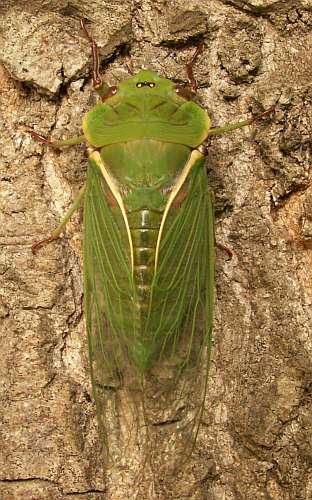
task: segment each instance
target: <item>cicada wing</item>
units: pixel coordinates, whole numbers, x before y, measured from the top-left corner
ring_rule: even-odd
[[[128,343],[131,339],[131,334],[133,330],[133,318],[131,314],[131,302],[133,298],[133,283],[130,252],[128,238],[124,227],[120,222],[120,214],[118,208],[110,206],[105,191],[102,175],[95,162],[90,162],[84,208],[84,297],[89,349],[89,360],[93,390],[101,430],[104,436],[105,444],[108,452],[108,442],[112,443],[114,434],[118,433],[114,416],[118,411],[119,390],[127,373],[132,374],[131,362],[128,357]]]
[[[141,449],[143,463],[147,456],[156,464],[161,463],[164,450],[171,448],[172,461],[176,462],[190,454],[196,438],[204,403],[211,342],[213,294],[214,256],[213,217],[212,198],[207,189],[206,174],[202,164],[195,168],[189,180],[189,188],[181,205],[172,209],[167,218],[160,244],[158,264],[152,284],[150,299],[144,331],[138,331],[134,308],[135,287],[132,276],[131,257],[128,237],[119,209],[109,202],[101,173],[96,164],[91,164],[88,175],[88,184],[85,201],[84,263],[85,285],[85,307],[88,333],[90,366],[93,388],[100,424],[104,434],[106,447],[122,450],[120,456],[126,457],[125,449]],[[139,370],[130,354],[133,350],[131,345],[140,334],[151,348],[143,350],[151,353],[151,359],[146,360],[146,371]]]
[[[188,193],[180,207],[173,207],[166,222],[159,252],[159,262],[154,281],[146,334],[152,332],[151,342],[157,345],[158,357],[146,379],[145,404],[147,420],[153,423],[153,429],[161,426],[163,438],[167,450],[171,440],[175,458],[180,452],[182,460],[191,453],[197,436],[206,394],[212,335],[214,284],[214,249],[213,204],[212,195],[207,186],[207,177],[203,165],[199,163],[190,177]],[[161,438],[157,436],[158,445]]]

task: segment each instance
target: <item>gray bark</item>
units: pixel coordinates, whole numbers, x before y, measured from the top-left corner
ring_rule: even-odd
[[[310,157],[311,145],[312,1],[271,0],[131,1],[79,0],[3,2],[0,8],[1,38],[1,84],[0,272],[1,362],[0,497],[4,499],[62,499],[71,495],[83,499],[116,499],[137,498],[252,499],[312,499],[312,439],[311,398],[312,348],[311,279],[312,202]],[[81,134],[81,118],[96,101],[90,82],[90,49],[79,28],[79,15],[87,18],[100,48],[104,77],[111,85],[129,76],[129,64],[137,72],[143,65],[169,77],[185,78],[184,66],[193,53],[197,40],[205,40],[205,49],[196,66],[200,102],[209,112],[214,125],[235,121],[276,105],[273,119],[211,140],[207,165],[216,200],[216,239],[234,252],[231,260],[223,250],[217,250],[216,299],[214,356],[202,426],[194,453],[185,470],[174,476],[155,477],[154,492],[150,487],[150,475],[143,472],[138,482],[135,469],[105,467],[90,390],[82,299],[80,215],[68,224],[65,237],[32,255],[31,244],[46,235],[57,223],[85,178],[86,160],[83,147],[72,147],[59,153],[36,143],[26,131],[29,126],[55,140]],[[130,57],[121,50],[127,44]]]

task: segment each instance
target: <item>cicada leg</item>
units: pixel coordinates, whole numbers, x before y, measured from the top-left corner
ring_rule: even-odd
[[[33,244],[31,248],[33,253],[36,253],[39,249],[53,241],[57,239],[60,235],[65,226],[74,213],[79,207],[81,203],[85,193],[86,189],[86,183],[79,191],[70,207],[66,213],[64,217],[60,223],[52,232],[48,237],[44,239]]]
[[[97,44],[88,31],[86,27],[85,20],[82,18],[80,18],[80,25],[83,32],[85,36],[89,42],[91,47],[92,57],[92,80],[93,86],[97,93],[102,97],[106,97],[107,93],[109,92],[110,88],[108,84],[102,81],[99,70],[100,66],[100,61],[98,48]]]
[[[28,133],[37,141],[43,144],[45,144],[54,149],[61,149],[62,147],[80,144],[86,140],[84,135],[78,136],[71,138],[63,140],[57,141],[52,141],[46,137],[38,133],[31,129],[27,129]]]
[[[230,261],[233,257],[233,251],[227,246],[220,243],[216,241],[215,243],[216,247],[217,247],[221,250],[227,253]]]
[[[86,27],[85,20],[82,18],[80,18],[80,26],[91,46],[92,56],[92,73],[93,87],[96,89],[101,86],[102,82],[99,72],[99,65],[100,65],[98,48],[97,44],[90,34],[89,33]]]
[[[186,64],[186,70],[188,81],[184,81],[176,79],[172,80],[177,83],[176,91],[179,95],[187,100],[191,100],[198,89],[198,85],[194,75],[193,68],[196,61],[198,57],[202,52],[204,45],[202,41],[197,47],[193,56],[190,62]]]
[[[238,122],[230,124],[226,124],[222,126],[218,127],[214,127],[209,130],[209,135],[217,135],[230,132],[237,129],[250,125],[255,122],[261,120],[265,118],[269,115],[274,112],[275,108],[274,106],[264,112],[257,115],[247,120],[245,120]]]
[[[194,75],[193,68],[198,57],[201,53],[202,53],[204,45],[202,41],[197,47],[193,56],[190,62],[186,64],[186,70],[189,82],[188,86],[191,90],[192,92],[196,93],[198,86],[196,79]]]

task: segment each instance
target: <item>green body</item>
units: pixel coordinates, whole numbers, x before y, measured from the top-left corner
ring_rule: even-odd
[[[214,244],[212,199],[208,186],[203,154],[196,149],[208,135],[210,124],[209,117],[203,109],[176,94],[174,83],[150,71],[141,71],[138,75],[120,84],[116,95],[95,106],[86,116],[83,123],[84,133],[89,145],[89,165],[84,210],[84,260],[85,306],[89,343],[90,363],[95,397],[97,402],[99,391],[111,387],[124,387],[144,399],[147,381],[151,382],[154,401],[163,401],[156,420],[175,420],[182,407],[194,396],[194,386],[197,390],[197,401],[187,440],[190,450],[197,433],[205,392],[211,339],[214,278]],[[147,409],[152,403],[144,401],[146,421],[152,420]],[[106,411],[98,405],[99,413]]]
[[[203,340],[208,345],[211,336],[214,268],[212,201],[208,188],[203,155],[194,149],[207,137],[210,124],[207,114],[193,102],[189,102],[176,94],[173,83],[149,71],[144,71],[121,84],[116,95],[95,106],[84,118],[84,133],[89,143],[100,150],[90,153],[84,212],[84,228],[85,301],[92,367],[108,383],[130,367],[142,373],[148,372],[161,360],[175,359],[180,371],[202,354]],[[196,338],[199,316],[204,318],[204,334]],[[153,86],[136,87],[139,82],[151,82]]]

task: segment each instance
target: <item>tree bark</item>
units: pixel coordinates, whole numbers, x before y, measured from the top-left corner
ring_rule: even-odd
[[[311,143],[312,121],[311,92],[311,54],[312,0],[290,1],[268,0],[136,1],[80,0],[4,2],[0,8],[1,38],[1,91],[0,266],[1,369],[0,496],[4,499],[63,499],[71,495],[83,499],[153,498],[236,499],[312,499],[312,421],[311,417],[312,239]],[[113,85],[146,66],[169,78],[186,79],[185,67],[199,41],[204,41],[204,50],[194,69],[200,86],[197,99],[208,110],[214,126],[237,121],[275,106],[274,116],[244,129],[211,139],[207,161],[210,183],[215,193],[217,242],[230,248],[234,257],[217,248],[214,353],[203,420],[196,447],[186,469],[173,476],[155,477],[152,489],[150,473],[136,479],[138,472],[129,466],[109,468],[104,461],[91,394],[82,303],[81,246],[80,213],[68,225],[64,237],[33,255],[30,244],[48,234],[59,220],[85,179],[86,161],[83,145],[56,152],[34,141],[27,131],[27,126],[56,140],[81,134],[81,119],[96,101],[90,80],[90,48],[79,28],[79,17],[85,17],[100,49],[104,79]]]

